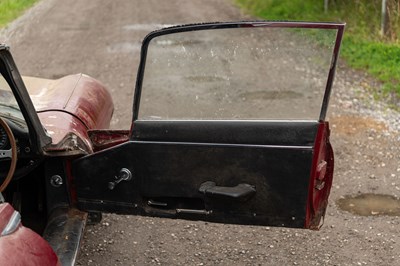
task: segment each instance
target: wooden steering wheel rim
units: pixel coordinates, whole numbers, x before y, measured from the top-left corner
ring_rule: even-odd
[[[10,182],[14,174],[16,166],[17,160],[17,147],[15,138],[10,128],[6,122],[0,117],[0,126],[3,127],[8,137],[11,147],[11,162],[9,170],[7,175],[0,187],[0,193],[4,191]]]

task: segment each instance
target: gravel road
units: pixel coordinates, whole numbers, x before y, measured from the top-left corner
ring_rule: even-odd
[[[379,193],[400,197],[400,133],[400,114],[387,107],[386,103],[376,101],[364,91],[381,85],[362,72],[354,71],[341,64],[338,70],[328,117],[332,128],[332,141],[336,154],[336,160],[334,182],[324,227],[319,232],[267,227],[227,225],[199,222],[127,216],[106,215],[100,224],[87,227],[77,265],[285,265],[400,265],[400,218],[395,216],[381,216],[374,212],[372,216],[358,216],[339,209],[337,201],[345,196],[366,193]],[[139,57],[140,41],[149,31],[167,25],[193,22],[242,20],[246,17],[231,2],[222,0],[181,1],[88,0],[82,1],[43,0],[1,33],[0,41],[10,44],[21,74],[49,78],[57,78],[67,74],[82,72],[99,79],[111,90],[116,106],[115,116],[112,122],[112,128],[129,128],[134,85]]]

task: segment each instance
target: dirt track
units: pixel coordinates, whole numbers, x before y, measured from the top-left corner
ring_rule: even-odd
[[[378,216],[361,217],[339,210],[335,202],[343,196],[361,193],[381,193],[400,197],[400,157],[399,142],[400,114],[386,109],[385,104],[376,102],[363,94],[364,88],[379,85],[364,74],[349,70],[342,66],[338,72],[329,116],[332,124],[332,140],[336,154],[336,167],[335,178],[324,227],[318,232],[277,228],[226,225],[128,216],[105,215],[104,220],[97,226],[88,226],[78,262],[82,265],[141,265],[150,264],[173,265],[256,265],[398,265],[400,260],[400,217]],[[140,41],[148,32],[165,24],[177,24],[193,22],[239,20],[245,17],[228,1],[136,1],[122,0],[118,1],[92,0],[78,1],[44,0],[2,33],[0,38],[10,44],[17,63],[23,75],[55,78],[72,73],[83,72],[99,79],[111,90],[116,106],[115,118],[112,123],[112,128],[129,128],[134,84],[139,56]]]

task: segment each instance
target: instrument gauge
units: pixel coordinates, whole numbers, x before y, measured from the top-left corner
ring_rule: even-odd
[[[4,128],[2,127],[0,127],[0,149],[5,149],[8,143],[8,137]]]

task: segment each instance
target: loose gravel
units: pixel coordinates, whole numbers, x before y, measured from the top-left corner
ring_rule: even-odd
[[[335,202],[344,196],[365,193],[380,193],[400,197],[400,144],[400,115],[383,101],[377,101],[368,91],[372,88],[379,88],[380,84],[364,73],[352,70],[340,63],[333,92],[329,114],[332,132],[331,137],[336,156],[334,181],[324,226],[317,232],[313,231],[266,227],[229,225],[200,222],[106,214],[100,224],[87,227],[77,265],[400,265],[400,217],[374,216],[361,217],[338,209]],[[43,0],[38,5],[0,34],[1,38],[12,45],[12,51],[22,74],[41,77],[54,78],[67,74],[83,72],[98,78],[111,90],[116,106],[115,117],[112,123],[113,128],[129,128],[135,75],[138,62],[140,41],[148,31],[162,24],[177,24],[195,22],[241,20],[249,17],[242,13],[227,0],[200,0],[142,1],[122,0],[118,1],[96,0],[75,1]],[[116,53],[115,47],[123,47]]]

